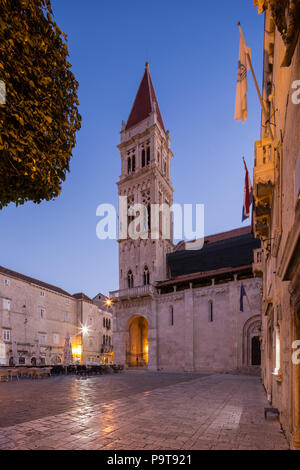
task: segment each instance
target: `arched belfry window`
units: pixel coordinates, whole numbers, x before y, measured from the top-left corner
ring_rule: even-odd
[[[147,165],[151,164],[150,163],[150,147],[147,147]]]
[[[145,167],[146,160],[145,155],[145,149],[143,149],[142,152],[142,156],[141,161],[142,167]]]
[[[128,288],[133,288],[133,274],[131,270],[129,270],[128,273],[127,277],[128,281]]]
[[[135,150],[133,149],[127,152],[127,173],[130,174],[134,172],[135,172],[136,164],[135,154]]]
[[[143,275],[144,285],[148,285],[150,282],[150,275],[149,270],[147,266],[145,266],[144,269]]]

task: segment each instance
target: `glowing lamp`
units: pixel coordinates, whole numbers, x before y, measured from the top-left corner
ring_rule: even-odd
[[[81,331],[84,335],[87,334],[88,334],[89,330],[88,326],[84,325],[81,327]]]
[[[77,356],[75,357],[81,356],[82,352],[82,348],[81,345],[76,346],[72,347],[72,355]]]

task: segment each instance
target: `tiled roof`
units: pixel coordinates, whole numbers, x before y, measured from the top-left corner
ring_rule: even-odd
[[[173,279],[163,281],[159,281],[156,285],[157,288],[168,286],[175,285],[179,283],[197,280],[199,279],[215,277],[220,275],[231,274],[237,273],[242,271],[243,272],[252,268],[252,264],[240,266],[234,268],[230,267],[224,268],[220,268],[215,270],[200,272],[195,272],[195,273],[178,276]]]
[[[167,254],[167,262],[170,269],[172,279],[181,276],[194,273],[202,273],[216,270],[224,268],[234,268],[251,265],[253,261],[253,250],[260,247],[260,240],[252,238],[251,234],[250,227],[240,229],[215,235],[205,238],[206,242],[201,250],[180,250]]]
[[[78,300],[84,300],[90,302],[92,302],[92,299],[90,298],[85,294],[81,292],[82,293],[77,293],[73,294],[73,297]]]
[[[136,125],[147,118],[153,110],[153,102],[155,103],[158,121],[163,131],[165,132],[165,130],[161,114],[155,92],[151,77],[149,70],[148,64],[146,63],[145,71],[137,93],[134,103],[127,122],[126,126],[126,130]]]
[[[0,267],[0,272],[1,274],[9,276],[38,286],[46,289],[51,290],[60,294],[72,297],[69,293],[60,288],[36,279],[25,275],[6,268],[1,266]]]
[[[206,245],[220,241],[240,236],[241,235],[251,234],[251,226],[245,226],[247,227],[243,227],[236,229],[207,236],[205,236],[204,240],[204,244]],[[185,249],[185,241],[180,241],[176,246],[174,251],[184,251]]]

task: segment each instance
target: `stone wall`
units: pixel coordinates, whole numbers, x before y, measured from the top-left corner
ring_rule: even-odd
[[[270,403],[280,411],[280,420],[292,447],[296,448],[300,447],[300,412],[299,408],[300,398],[299,370],[300,366],[292,363],[293,342],[300,339],[297,324],[299,314],[297,305],[300,289],[300,281],[297,277],[300,260],[299,246],[300,234],[299,180],[300,158],[300,105],[293,101],[292,97],[295,92],[295,82],[300,80],[300,46],[298,38],[290,66],[283,63],[287,48],[279,31],[273,21],[271,11],[267,9],[265,18],[264,72],[263,94],[266,106],[270,109],[271,126],[274,137],[275,158],[274,165],[274,180],[268,226],[268,235],[262,238],[268,239],[262,244],[264,248],[262,330],[262,378]],[[262,121],[262,138],[267,137],[267,130]],[[254,170],[254,186],[257,182],[256,174]]]
[[[112,330],[108,331],[103,326],[103,315],[112,319],[112,314],[101,310],[91,301],[79,300],[70,295],[65,295],[29,282],[4,274],[0,274],[0,336],[5,345],[5,362],[9,365],[9,359],[13,357],[13,338],[17,340],[17,356],[23,358],[20,362],[31,363],[32,358],[36,356],[35,339],[40,338],[40,353],[44,362],[48,364],[63,360],[64,346],[67,333],[69,333],[73,347],[82,345],[82,361],[99,361],[101,356],[101,350],[103,334],[112,335]],[[80,327],[87,324],[89,330],[86,335],[82,335]]]
[[[210,371],[227,372],[251,365],[251,340],[254,335],[260,336],[261,286],[261,280],[257,278],[249,278],[201,288],[193,288],[167,294],[154,294],[153,298],[148,297],[117,302],[115,308],[115,362],[126,363],[126,339],[129,333],[128,326],[131,318],[138,316],[145,317],[149,325],[149,365],[150,369],[193,371]],[[241,282],[245,288],[249,301],[244,297],[244,311],[240,312],[240,296]],[[212,319],[210,315],[209,302],[213,305]]]

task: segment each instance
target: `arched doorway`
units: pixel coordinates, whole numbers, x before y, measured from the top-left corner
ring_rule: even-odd
[[[255,315],[247,320],[244,325],[243,330],[243,366],[261,366],[261,344],[260,340],[261,336],[261,320],[260,315]]]
[[[257,366],[261,365],[261,345],[259,336],[253,336],[251,342],[251,365]]]
[[[126,364],[131,367],[146,367],[148,364],[148,322],[144,317],[140,316],[135,316],[128,321],[127,328],[126,355]]]

